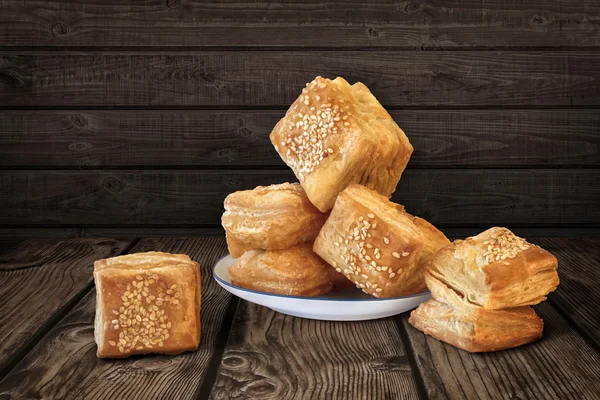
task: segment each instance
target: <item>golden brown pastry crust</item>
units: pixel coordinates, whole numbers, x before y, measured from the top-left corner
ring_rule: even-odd
[[[124,358],[136,354],[154,353],[175,354],[190,350],[196,350],[200,340],[201,281],[199,264],[191,260],[187,255],[156,252],[148,252],[127,255],[96,261],[94,265],[94,277],[96,288],[95,340],[98,346],[97,356],[101,358]]]
[[[405,212],[402,206],[392,203],[383,196],[360,185],[352,184],[338,196],[331,214],[314,243],[314,251],[340,272],[342,272],[363,291],[376,297],[404,296],[422,292],[425,287],[421,271],[434,251],[450,243],[448,239],[432,225],[421,219]]]
[[[555,289],[559,283],[556,258],[548,252],[516,236],[506,228],[493,227],[475,236],[463,240],[459,240],[437,252],[430,262],[427,268],[430,274],[467,298],[472,303],[488,309],[498,309],[537,304],[544,300],[546,295]]]
[[[229,267],[232,284],[240,287],[268,293],[301,296],[317,296],[325,294],[336,288],[345,285],[336,271],[312,251],[312,244],[303,244],[282,250],[251,250],[245,253]]]
[[[502,310],[488,310],[473,304],[440,281],[425,272],[425,276],[428,288],[432,291],[433,299],[422,304],[410,314],[409,322],[418,329],[438,339],[470,352],[485,352],[501,350],[522,345],[537,340],[542,336],[543,322],[531,307],[527,306],[513,308]]]
[[[324,213],[331,209],[338,194],[351,183],[359,183],[376,191],[389,198],[394,191],[412,153],[413,149],[407,137],[364,84],[359,82],[351,86],[347,81],[339,77],[333,80],[318,77],[306,86],[302,93],[275,127],[270,136],[271,141],[284,162],[293,170],[313,204]]]
[[[327,215],[320,212],[309,200],[300,184],[296,183],[285,183],[264,187],[260,186],[252,190],[240,191],[230,194],[224,201],[225,212],[222,217],[222,224],[225,230],[229,251],[234,258],[238,258],[247,251],[254,249],[285,249],[296,245],[314,240],[326,219]]]

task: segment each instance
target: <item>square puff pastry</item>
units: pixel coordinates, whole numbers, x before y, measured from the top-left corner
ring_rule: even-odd
[[[314,244],[314,251],[366,293],[379,297],[404,296],[422,292],[425,288],[422,270],[432,254],[440,248],[450,243],[446,237],[428,222],[405,212],[402,206],[392,203],[383,196],[361,185],[351,184],[338,197],[329,217]]]
[[[487,310],[471,303],[465,298],[432,276],[425,272],[427,286],[431,290],[433,299],[423,303],[410,314],[409,323],[425,333],[454,346],[470,352],[487,352],[501,350],[518,346],[534,341],[542,337],[543,321],[530,306],[526,306],[500,310]]]
[[[302,296],[318,296],[339,288],[346,286],[348,281],[343,275],[338,273],[312,251],[312,244],[304,244],[282,250],[252,250],[245,253],[229,267],[229,273],[233,284],[240,287],[268,293]]]
[[[333,80],[317,77],[304,88],[302,93],[275,127],[270,136],[271,141],[284,162],[293,170],[314,205],[324,213],[331,209],[338,194],[351,183],[361,184],[374,190],[389,198],[394,191],[413,151],[410,141],[365,85],[360,82],[352,85],[340,77]]]
[[[197,349],[200,341],[201,278],[199,264],[191,260],[187,255],[156,252],[146,252],[116,257],[96,261],[94,265],[94,278],[96,289],[95,341],[98,347],[97,356],[101,358],[122,358],[137,354],[153,353],[174,354]]]
[[[553,255],[537,246],[529,243],[525,239],[518,237],[506,228],[493,227],[476,236],[461,240],[456,240],[453,244],[442,249],[432,258],[427,269],[430,275],[443,282],[457,292],[463,294],[469,302],[490,309],[498,309],[537,304],[544,300],[546,295],[555,289],[559,283],[557,271],[557,260]]]
[[[260,186],[252,190],[234,192],[227,197],[224,202],[225,211],[222,217],[222,225],[225,230],[229,251],[234,258],[240,257],[244,252],[254,249],[285,249],[296,245],[314,240],[328,216],[320,212],[309,200],[300,184],[296,183],[284,183],[265,187]]]

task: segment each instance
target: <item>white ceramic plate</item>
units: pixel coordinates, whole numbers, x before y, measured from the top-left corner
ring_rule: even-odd
[[[430,291],[411,296],[380,299],[368,295],[354,287],[320,297],[306,297],[272,294],[241,288],[232,284],[228,268],[234,261],[230,254],[217,262],[213,270],[213,275],[216,281],[227,291],[243,299],[269,308],[276,311],[293,316],[319,320],[352,321],[376,319],[391,316],[413,309],[423,302],[431,298]]]

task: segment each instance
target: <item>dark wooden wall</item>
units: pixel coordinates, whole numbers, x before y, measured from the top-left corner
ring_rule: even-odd
[[[271,129],[306,83],[318,75],[365,82],[408,135],[416,151],[393,199],[444,229],[484,227],[495,224],[547,233],[558,229],[593,230],[600,225],[600,1],[396,1],[222,2],[207,3],[185,0],[149,0],[137,3],[118,0],[34,1],[0,0],[0,233],[6,236],[181,233],[218,232],[223,197],[232,191],[294,179],[267,141]]]

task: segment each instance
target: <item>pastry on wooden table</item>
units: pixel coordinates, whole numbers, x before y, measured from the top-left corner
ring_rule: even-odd
[[[351,184],[338,197],[329,217],[314,244],[314,251],[366,293],[379,297],[404,296],[422,292],[425,288],[422,270],[436,250],[450,243],[446,237],[428,222],[407,213],[402,206],[392,203],[385,197],[361,185]]]
[[[94,265],[94,279],[96,287],[96,310],[94,335],[97,346],[97,356],[101,358],[122,358],[137,354],[153,353],[174,354],[197,349],[200,341],[201,278],[199,264],[191,260],[187,255],[156,252],[146,252],[116,257],[96,261]]]
[[[425,333],[454,346],[470,352],[487,352],[501,350],[518,346],[529,343],[541,338],[543,329],[543,321],[530,306],[524,306],[499,310],[487,310],[480,306],[472,304],[463,296],[425,272],[427,285],[432,293],[433,298],[422,304],[412,312],[408,322]]]
[[[394,191],[414,149],[406,136],[365,85],[360,82],[352,85],[340,77],[333,80],[318,77],[309,83],[272,131],[270,138],[276,150],[287,165],[292,168],[312,203],[323,213],[331,209],[338,194],[353,182],[370,188],[389,198]]]
[[[251,250],[245,253],[229,267],[232,284],[244,288],[268,293],[301,296],[317,296],[325,294],[335,289],[345,287],[347,279],[336,271],[312,251],[312,244],[308,243],[281,250]]]
[[[225,211],[222,217],[222,224],[226,232],[226,237],[229,251],[234,258],[240,257],[244,252],[254,249],[285,249],[299,244],[313,241],[328,216],[320,212],[309,200],[302,186],[297,183],[284,183],[265,187],[260,186],[252,190],[239,191],[231,194],[225,199],[224,205]]]
[[[427,268],[430,275],[446,284],[457,292],[464,294],[468,301],[488,309],[499,309],[538,304],[545,299],[547,294],[555,289],[559,283],[557,271],[557,259],[547,251],[515,235],[506,228],[494,227],[466,240],[454,240],[453,244],[442,249],[432,258]]]

